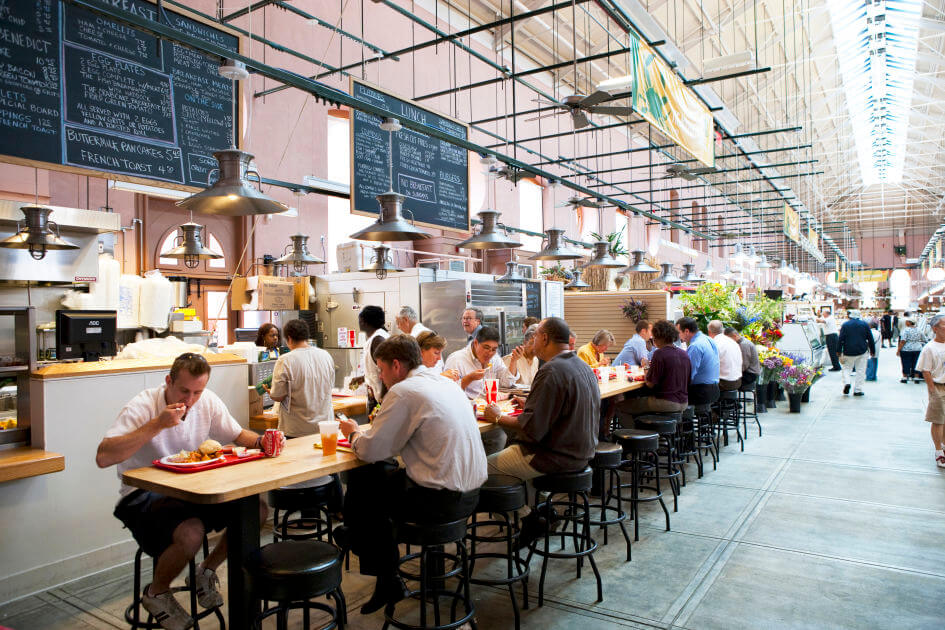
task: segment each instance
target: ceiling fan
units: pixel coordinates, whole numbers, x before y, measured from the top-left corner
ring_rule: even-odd
[[[494,165],[490,167],[489,174],[497,178],[506,179],[516,185],[520,180],[532,177],[532,174],[525,170],[517,169],[505,164],[503,164],[498,168]]]
[[[527,120],[532,121],[550,116],[566,113],[570,114],[574,128],[579,129],[590,125],[587,113],[600,114],[606,114],[618,116],[631,116],[632,108],[628,105],[624,106],[606,105],[601,104],[610,101],[626,98],[626,94],[621,94],[616,97],[607,92],[598,90],[590,95],[576,94],[564,97],[560,102],[535,99],[538,103],[551,106],[560,109],[556,112],[544,114]]]
[[[666,173],[663,179],[680,178],[688,181],[692,181],[701,176],[712,174],[717,172],[714,167],[701,167],[689,168],[681,164],[672,164],[666,167]]]
[[[578,207],[584,207],[597,209],[609,206],[608,204],[601,199],[597,198],[573,196],[563,203],[556,206],[557,207],[571,207],[576,209]]]

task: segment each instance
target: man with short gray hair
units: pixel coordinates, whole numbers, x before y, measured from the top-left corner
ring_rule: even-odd
[[[876,356],[875,342],[869,325],[860,318],[860,312],[856,310],[849,310],[848,319],[840,328],[838,344],[838,354],[842,368],[843,394],[847,396],[853,383],[854,396],[865,396],[862,390],[866,375],[867,358]]]
[[[720,367],[719,386],[720,391],[733,391],[738,389],[741,385],[743,362],[741,350],[737,342],[723,334],[724,326],[720,320],[711,320],[707,326],[708,336],[714,341],[718,350]]]
[[[419,316],[414,308],[404,305],[400,310],[395,318],[395,322],[399,330],[411,336],[416,339],[420,334],[431,329],[419,322]]]
[[[916,370],[921,371],[928,388],[928,404],[925,418],[931,425],[931,436],[935,450],[935,459],[938,467],[945,468],[945,315],[940,314],[933,317],[930,323],[935,338],[926,344],[922,350],[916,365]]]

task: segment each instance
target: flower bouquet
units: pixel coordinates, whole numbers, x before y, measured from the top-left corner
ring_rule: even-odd
[[[624,316],[631,321],[635,322],[646,319],[647,315],[647,306],[646,302],[630,297],[621,307]]]
[[[780,385],[789,396],[790,413],[799,413],[803,395],[809,388],[820,373],[819,369],[809,365],[801,363],[797,363],[785,367],[778,373],[777,378]]]

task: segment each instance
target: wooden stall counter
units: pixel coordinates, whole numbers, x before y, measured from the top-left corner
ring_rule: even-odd
[[[100,375],[170,369],[174,359],[119,359],[102,361],[58,363],[41,367],[31,373],[32,378],[45,379]],[[211,367],[220,365],[245,364],[247,360],[236,355],[225,353],[208,353],[204,355]]]
[[[367,398],[364,396],[347,396],[343,397],[333,397],[332,403],[334,412],[339,412],[344,414],[349,417],[353,416],[364,415],[367,413]],[[278,415],[269,411],[262,414],[258,414],[250,416],[249,423],[249,428],[254,431],[259,432],[263,432],[267,429],[274,428],[278,428]]]
[[[61,471],[65,468],[65,459],[63,455],[29,447],[22,447],[0,451],[0,483]]]

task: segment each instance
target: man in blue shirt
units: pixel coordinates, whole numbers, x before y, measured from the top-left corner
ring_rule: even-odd
[[[851,310],[848,315],[849,319],[840,327],[838,346],[837,351],[842,369],[843,395],[849,394],[855,371],[854,396],[864,396],[863,385],[866,375],[867,358],[876,356],[875,342],[869,325],[861,319],[859,311]]]
[[[646,366],[652,354],[647,348],[647,342],[651,336],[651,327],[649,322],[645,320],[641,320],[636,323],[635,328],[636,334],[627,341],[613,363],[613,365],[620,365],[627,364],[633,366]]]
[[[692,376],[689,387],[688,403],[692,405],[710,404],[718,400],[720,393],[719,387],[720,369],[720,363],[718,350],[713,340],[701,332],[695,319],[688,317],[682,317],[676,323],[679,331],[680,339],[686,343],[692,371]]]

